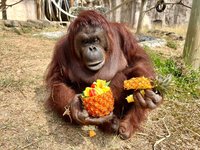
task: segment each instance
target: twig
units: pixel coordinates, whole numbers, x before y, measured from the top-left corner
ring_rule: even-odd
[[[200,134],[188,128],[186,128],[186,129],[199,137],[200,137]]]
[[[104,13],[106,15],[114,11],[127,3],[131,2],[132,1],[134,0],[127,0],[123,2],[117,6],[110,10]]]
[[[172,135],[171,134],[164,120],[164,117],[163,119],[163,123],[166,129],[168,134],[164,137],[155,142],[153,146],[153,150],[156,150],[156,146],[160,143],[167,138],[168,138]]]
[[[6,5],[7,7],[11,7],[25,0],[21,0],[17,2],[9,5]]]
[[[0,127],[0,130],[3,130],[9,127],[5,125],[5,126]]]
[[[138,135],[145,136],[150,136],[148,134],[144,133],[135,133]]]
[[[151,10],[156,8],[156,6],[154,6],[149,9],[144,11],[145,13],[149,11],[151,11]]]
[[[71,124],[72,123],[72,119],[70,110],[70,106],[65,106],[64,108],[65,110],[63,114],[64,117],[65,115],[69,116],[70,120]]]
[[[23,91],[20,89],[18,89],[21,94],[22,94],[25,99],[27,98]]]

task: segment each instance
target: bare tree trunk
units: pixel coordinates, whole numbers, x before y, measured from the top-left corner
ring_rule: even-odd
[[[37,18],[39,21],[42,17],[42,9],[41,0],[37,0],[36,2],[37,8]]]
[[[112,9],[112,0],[103,0],[104,7],[107,7],[108,9],[108,11]],[[107,13],[109,14],[106,14],[107,19],[111,21],[112,21],[112,13]]]
[[[132,12],[132,8],[133,10],[132,5],[133,1],[130,2],[126,4],[127,7],[126,16],[127,14],[126,18],[127,18],[126,22],[130,25],[131,25],[132,14],[131,16]]]
[[[178,21],[179,9],[180,8],[178,4],[176,7],[175,5],[174,14],[174,25],[177,25]]]
[[[6,0],[2,0],[1,3],[2,1],[2,18],[3,20],[7,20],[7,16],[6,5]]]
[[[74,6],[74,0],[70,0],[70,7]]]
[[[187,35],[184,48],[183,55],[184,59],[186,64],[191,65],[192,68],[195,69],[199,69],[200,67],[200,0],[193,0],[193,2],[190,19],[188,28]]]
[[[119,8],[114,11],[115,15],[115,22],[120,22],[120,21],[122,14],[122,8]],[[116,4],[116,6],[115,7],[122,3],[122,0],[115,0]]]
[[[142,28],[143,20],[145,13],[144,11],[146,10],[147,2],[147,0],[141,0],[140,13],[138,21],[138,24],[136,33],[141,33]]]
[[[106,6],[109,10],[110,8],[110,1],[108,0],[103,0],[103,4],[105,8]]]
[[[115,10],[113,13],[112,11],[112,17],[111,19],[114,23],[116,20],[116,15]],[[116,5],[116,0],[112,0],[111,4],[111,8],[114,8]]]
[[[136,7],[137,3],[136,5],[136,0],[134,0],[132,3],[131,17],[131,22],[130,23],[131,27],[134,27],[135,21]]]
[[[126,22],[127,24],[128,20],[127,16],[128,18],[127,13],[128,9],[127,4],[130,4],[128,3],[126,4],[122,6],[121,6],[120,10],[121,8],[121,15],[120,13],[121,17],[120,15],[120,21],[121,23],[125,23]],[[122,0],[122,2],[123,2],[123,1]],[[129,14],[129,16],[130,16],[130,15]]]

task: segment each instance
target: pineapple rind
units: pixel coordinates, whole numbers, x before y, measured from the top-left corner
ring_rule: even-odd
[[[105,116],[110,114],[110,112],[112,112],[114,108],[114,100],[111,90],[109,90],[109,91],[102,94],[90,97],[87,97],[83,98],[83,102],[84,108],[88,111],[89,115],[93,116],[94,117],[100,117]]]
[[[127,90],[133,89],[136,90],[148,89],[152,89],[153,87],[151,84],[151,80],[147,78],[143,77],[139,77],[135,78],[132,78],[128,80],[125,80],[124,83],[124,88]]]

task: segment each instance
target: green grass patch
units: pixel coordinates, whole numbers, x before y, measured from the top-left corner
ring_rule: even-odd
[[[170,98],[175,99],[173,98],[186,100],[191,99],[199,99],[200,97],[200,69],[199,71],[195,71],[189,68],[184,66],[183,63],[180,63],[181,59],[170,58],[166,58],[164,57],[160,54],[153,53],[152,51],[150,52],[149,52],[148,48],[144,48],[150,53],[150,58],[151,57],[156,69],[158,75],[166,76],[170,74],[172,75],[172,83],[171,87],[167,93],[167,97]]]

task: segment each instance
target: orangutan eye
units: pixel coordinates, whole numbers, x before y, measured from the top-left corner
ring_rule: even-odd
[[[93,41],[95,42],[93,43],[99,43],[99,41],[100,41],[98,37],[95,37]]]
[[[91,43],[90,42],[88,39],[84,39],[83,41],[82,39],[82,44],[86,45],[87,44]]]

